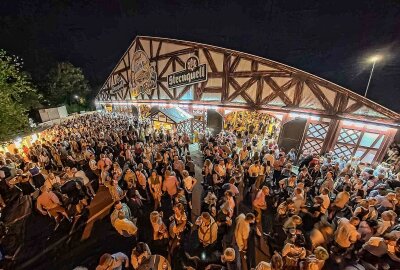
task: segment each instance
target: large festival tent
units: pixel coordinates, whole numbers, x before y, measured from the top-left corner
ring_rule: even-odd
[[[192,42],[157,37],[137,36],[117,64],[98,93],[96,103],[99,107],[110,108],[115,111],[138,111],[132,107],[145,105],[162,108],[179,107],[194,116],[192,120],[192,131],[202,132],[207,126],[207,112],[213,111],[223,115],[236,110],[254,110],[270,114],[279,119],[283,126],[295,119],[301,118],[304,122],[296,147],[299,151],[308,150],[320,153],[331,151],[337,156],[357,156],[364,162],[381,161],[398,131],[400,120],[399,114],[345,88],[306,72],[268,59],[224,48]]]

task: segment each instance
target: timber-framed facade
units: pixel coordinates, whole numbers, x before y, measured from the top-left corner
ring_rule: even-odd
[[[338,155],[356,155],[369,161],[381,160],[387,147],[393,140],[400,122],[399,114],[345,88],[306,72],[271,60],[245,53],[210,45],[178,40],[154,37],[138,36],[134,40],[115,67],[95,98],[98,104],[128,105],[149,104],[169,104],[186,106],[192,111],[197,111],[201,108],[213,108],[222,113],[234,109],[256,110],[280,115],[284,123],[292,118],[294,114],[300,114],[309,118],[306,132],[299,150],[309,147],[318,152],[333,151]],[[179,87],[169,88],[168,77],[172,74],[179,74],[181,82],[175,83]],[[200,74],[200,65],[205,65],[207,77],[200,82],[190,83],[191,79],[195,80]],[[346,132],[358,134],[349,141],[340,141],[341,136],[345,136]],[[366,143],[366,135],[372,143]],[[319,134],[317,128],[324,134]]]

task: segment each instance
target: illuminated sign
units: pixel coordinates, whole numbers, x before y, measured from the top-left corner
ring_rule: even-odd
[[[199,61],[197,57],[191,56],[186,62],[185,70],[184,70],[170,74],[167,77],[168,84],[168,88],[177,88],[175,87],[190,85],[205,81],[207,81],[207,68],[206,64],[199,65]]]

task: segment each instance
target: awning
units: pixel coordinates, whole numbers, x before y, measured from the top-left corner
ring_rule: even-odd
[[[188,120],[194,117],[185,111],[179,108],[158,108],[156,109],[152,108],[151,118],[152,117],[159,113],[160,112],[177,124]]]

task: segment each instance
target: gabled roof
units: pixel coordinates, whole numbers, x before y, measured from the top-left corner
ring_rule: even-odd
[[[318,114],[325,117],[336,117],[348,119],[357,119],[365,121],[396,124],[400,124],[400,118],[399,114],[345,88],[306,72],[268,59],[224,48],[192,42],[155,37],[137,36],[122,57],[100,90],[96,98],[97,102],[160,103],[167,103],[198,104],[216,106],[237,107],[260,110],[291,111]],[[196,56],[201,64],[207,64],[207,80],[196,84],[180,86],[175,88],[168,88],[167,75],[187,69],[185,63],[191,56]],[[135,73],[132,69],[133,56],[139,51],[143,52],[148,58],[156,76],[155,84],[146,91],[142,91],[138,94],[133,92],[134,87]]]

